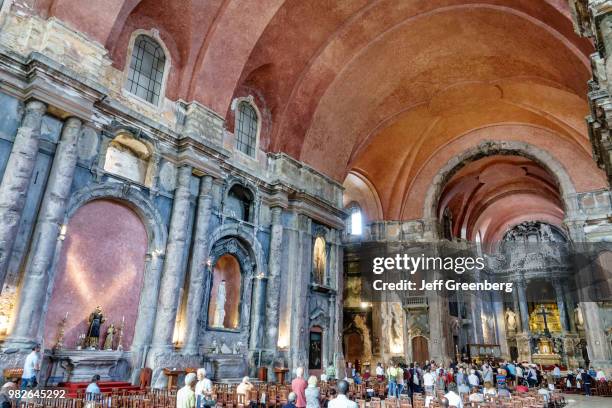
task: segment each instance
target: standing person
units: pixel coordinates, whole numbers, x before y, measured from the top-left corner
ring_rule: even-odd
[[[319,388],[317,386],[317,380],[316,376],[310,376],[308,380],[308,385],[305,391],[306,405],[307,408],[319,408],[320,406],[319,398],[320,394]]]
[[[399,397],[402,393],[404,389],[405,384],[404,377],[404,367],[400,364],[397,369],[396,381],[397,385],[396,391],[396,395],[399,399]]]
[[[196,408],[195,386],[197,379],[196,374],[192,373],[188,373],[185,377],[185,386],[180,389],[177,393],[177,399],[176,408]]]
[[[468,377],[468,383],[471,389],[475,387],[478,388],[480,383],[479,380],[478,376],[476,375],[476,371],[473,369],[470,370],[470,374]]]
[[[560,368],[558,364],[555,364],[552,372],[552,376],[555,383],[557,383],[561,378],[561,372]]]
[[[537,383],[537,372],[533,364],[529,367],[527,375],[527,381],[529,385],[529,388],[533,388]]]
[[[388,386],[388,397],[396,396],[397,384],[397,371],[396,364],[392,363],[387,370]]]
[[[343,380],[338,381],[336,388],[337,390],[337,397],[328,402],[328,408],[357,408],[357,403],[347,398],[346,394],[348,391],[349,386],[347,382]]]
[[[98,384],[98,381],[99,383],[101,377],[97,374],[93,376],[91,381],[88,385],[85,392],[86,396],[86,400],[91,401],[97,400],[97,397],[102,394]]]
[[[591,387],[593,380],[589,372],[585,370],[581,373],[582,377],[583,384],[584,386],[585,396],[591,396]]]
[[[378,381],[380,382],[384,381],[384,374],[385,372],[381,362],[378,362],[376,368],[376,376]]]
[[[423,376],[423,383],[425,390],[425,392],[429,394],[433,394],[435,382],[436,381],[434,373],[430,369],[426,369],[426,371],[424,375]]]
[[[205,406],[214,406],[215,402],[212,398],[212,393],[213,389],[211,380],[206,377],[206,370],[203,368],[199,368],[197,371],[197,377],[198,381],[195,387],[196,400],[198,408]]]
[[[26,358],[24,365],[22,377],[21,390],[24,390],[28,387],[37,387],[37,375],[40,370],[40,347],[41,346],[37,345],[33,347],[31,352]]]
[[[296,378],[292,380],[291,387],[292,391],[296,394],[296,407],[301,408],[306,408],[306,400],[305,391],[308,385],[306,381],[303,377],[304,377],[304,368],[299,366],[296,370]]]

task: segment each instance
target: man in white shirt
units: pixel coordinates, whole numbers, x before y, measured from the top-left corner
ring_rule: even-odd
[[[552,374],[553,377],[555,381],[558,381],[561,377],[561,372],[560,368],[556,363],[555,365]]]
[[[197,381],[197,376],[193,373],[188,373],[185,377],[185,386],[178,390],[177,395],[177,399],[176,408],[196,408],[196,401],[194,389]]]
[[[448,391],[445,395],[449,403],[449,406],[454,406],[457,408],[463,408],[463,405],[461,397],[457,394],[457,388],[455,384],[454,383],[450,383],[447,387]]]
[[[381,363],[379,362],[376,367],[376,371],[375,372],[378,379],[380,382],[384,377],[384,369]]]
[[[328,408],[357,408],[357,403],[347,398],[346,394],[349,387],[347,382],[343,380],[338,381],[336,389],[338,394],[335,398],[328,402]]]
[[[479,386],[479,381],[478,377],[475,373],[475,370],[473,369],[470,370],[470,374],[468,377],[468,381],[470,388],[477,387]]]
[[[424,375],[423,376],[423,382],[425,389],[426,393],[433,393],[434,387],[434,386],[436,379],[435,375],[428,369]]]
[[[25,362],[22,377],[21,389],[23,390],[29,387],[35,387],[37,383],[37,374],[40,369],[40,358],[39,354],[41,346],[37,345],[32,348],[32,352],[27,356]]]
[[[199,368],[197,371],[197,377],[198,381],[195,386],[196,402],[196,407],[209,406],[215,405],[215,401],[212,400],[212,393],[213,389],[211,380],[206,377],[206,370],[203,368]]]

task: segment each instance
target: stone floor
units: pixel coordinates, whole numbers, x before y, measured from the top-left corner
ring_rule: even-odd
[[[566,395],[565,398],[568,403],[566,407],[571,408],[608,408],[612,407],[612,397],[587,397],[580,395]]]

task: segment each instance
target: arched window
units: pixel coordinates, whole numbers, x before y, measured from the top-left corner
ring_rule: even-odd
[[[363,221],[361,208],[355,204],[350,208],[350,220],[349,231],[351,235],[362,235],[363,229]]]
[[[251,222],[253,221],[252,217],[253,209],[253,197],[249,190],[240,185],[237,184],[232,187],[228,193],[224,207],[224,214],[233,218],[244,221]]]
[[[166,57],[162,48],[154,39],[145,35],[138,35],[134,42],[126,85],[126,89],[131,93],[142,99],[155,105],[159,104],[159,100],[162,90]]]
[[[256,146],[259,121],[257,113],[254,107],[250,103],[243,101],[239,103],[236,115],[236,127],[235,131],[236,137],[236,148],[240,151],[250,156],[255,157]]]

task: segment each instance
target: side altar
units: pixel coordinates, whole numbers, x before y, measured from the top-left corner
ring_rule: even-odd
[[[46,385],[56,385],[67,382],[89,382],[94,375],[99,375],[102,382],[109,381],[125,381],[128,376],[131,353],[123,350],[123,336],[125,320],[122,316],[120,327],[116,329],[114,324],[110,323],[105,330],[106,334],[103,344],[101,340],[102,326],[106,320],[101,307],[97,306],[95,310],[86,319],[85,326],[87,331],[79,336],[74,349],[65,347],[64,335],[69,313],[59,322],[55,346],[50,350],[44,350],[44,365],[41,378],[41,382]]]
[[[55,350],[44,356],[49,360],[48,376],[46,380],[46,385],[56,385],[62,382],[90,382],[93,375],[100,375],[101,381],[125,381],[127,373],[127,365],[130,358],[130,352],[126,352],[118,350]]]

